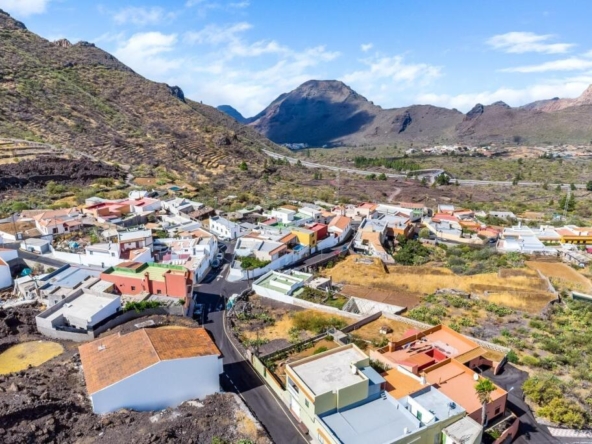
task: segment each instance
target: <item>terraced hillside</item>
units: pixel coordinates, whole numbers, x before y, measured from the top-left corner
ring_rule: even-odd
[[[0,165],[16,163],[23,161],[40,160],[41,162],[44,158],[53,157],[61,157],[66,155],[64,150],[57,149],[47,144],[17,140],[6,139],[0,138]]]
[[[60,148],[82,152],[101,159],[134,167],[142,164],[152,167],[161,166],[186,176],[197,173],[215,174],[234,169],[244,160],[252,164],[263,164],[265,158],[258,150],[262,147],[277,149],[274,144],[250,128],[245,127],[216,109],[186,99],[181,89],[150,81],[137,74],[114,57],[89,43],[83,42],[72,44],[66,40],[50,42],[27,30],[25,26],[0,10],[0,133],[0,137],[23,139],[50,143]],[[31,156],[44,154],[30,145]],[[26,158],[25,151],[21,148],[17,155]],[[4,159],[15,157],[9,151]]]

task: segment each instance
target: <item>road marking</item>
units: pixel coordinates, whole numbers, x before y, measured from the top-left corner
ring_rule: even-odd
[[[281,411],[283,412],[306,443],[310,442],[301,431],[297,424],[294,422],[294,418],[285,410],[286,406],[279,401],[276,394],[269,388],[266,382],[256,370],[249,360],[245,358],[243,354],[240,351],[235,345],[227,333],[226,326],[226,317],[223,312],[223,328],[224,334],[231,345],[236,351],[252,369],[256,376],[260,379],[264,386],[271,395],[272,397],[280,407]],[[244,398],[243,399],[247,405],[248,404]]]
[[[582,438],[592,438],[592,431],[581,430],[567,429],[558,428],[552,427],[548,427],[549,432],[552,436],[559,437]]]

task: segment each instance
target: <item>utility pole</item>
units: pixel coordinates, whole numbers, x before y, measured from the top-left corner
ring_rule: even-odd
[[[567,193],[564,206],[563,218],[564,220],[565,221],[567,217],[567,214],[570,197],[571,191],[570,187],[567,187]]]
[[[340,185],[340,169],[337,169],[337,178],[336,182],[337,186],[336,195],[337,200],[339,203]]]

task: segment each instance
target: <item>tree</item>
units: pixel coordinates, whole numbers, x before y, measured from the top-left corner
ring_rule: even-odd
[[[447,174],[443,173],[436,177],[436,184],[439,185],[449,185],[450,183],[450,178]]]
[[[570,185],[570,189],[573,191],[577,190],[576,189],[576,187],[574,183],[571,183]]]
[[[588,191],[592,191],[592,180],[591,180],[586,183],[586,190]]]
[[[426,239],[430,237],[430,233],[429,229],[424,227],[419,232],[418,236],[422,239]]]
[[[248,170],[248,166],[245,161],[242,161],[239,166],[239,169],[242,171],[246,171]]]
[[[376,174],[372,173],[366,176],[368,180],[376,180],[377,177]]]
[[[476,393],[478,398],[482,405],[482,425],[484,429],[487,422],[487,405],[491,400],[491,393],[496,390],[495,384],[490,380],[486,378],[481,377],[477,382],[474,387]]]
[[[568,200],[567,195],[562,196],[562,197],[559,201],[558,205],[560,210],[564,210],[566,207],[568,212],[572,212],[576,209],[576,205],[575,194],[571,193]],[[566,199],[567,201],[567,206],[566,203]]]
[[[385,181],[387,180],[387,175],[386,177],[385,173],[381,173],[378,177],[378,180]]]

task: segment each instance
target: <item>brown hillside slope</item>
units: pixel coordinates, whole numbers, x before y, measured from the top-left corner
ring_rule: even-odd
[[[403,108],[385,109],[375,105],[340,81],[326,81],[310,80],[289,93],[281,95],[259,114],[247,120],[250,126],[277,143],[307,143],[312,146],[334,146],[383,145],[393,143],[435,144],[448,143],[484,144],[493,143],[556,144],[570,143],[587,144],[592,141],[592,85],[578,99],[554,99],[536,102],[522,107],[513,108],[500,101],[486,107],[478,103],[466,116],[458,111],[429,105],[415,105]]]
[[[457,111],[425,105],[385,110],[375,105],[340,81],[329,81],[310,80],[289,93],[280,96],[258,115],[250,119],[250,125],[262,134],[278,143],[307,143],[311,145],[339,145],[380,144],[400,140],[423,142],[430,142],[453,136],[455,125],[462,121],[463,115]]]
[[[263,165],[264,156],[258,152],[260,147],[276,148],[272,142],[213,108],[185,99],[181,89],[150,81],[137,74],[114,57],[91,44],[83,42],[72,45],[66,40],[52,43],[27,30],[24,25],[0,10],[0,136],[42,141],[79,151],[107,160],[135,166],[143,163],[153,166],[164,166],[185,175],[211,171],[218,172],[235,167],[243,160]]]

